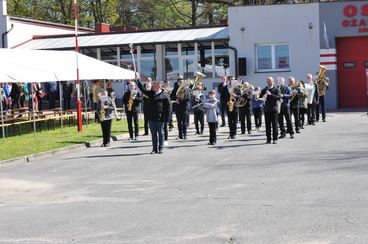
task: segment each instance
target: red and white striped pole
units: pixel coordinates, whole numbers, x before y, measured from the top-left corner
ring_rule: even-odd
[[[82,122],[82,103],[80,97],[81,94],[80,89],[79,67],[78,56],[79,51],[78,38],[78,9],[77,0],[74,0],[74,9],[75,29],[75,42],[76,62],[76,71],[77,77],[76,81],[77,101],[77,115],[78,127],[78,131],[81,132],[83,131]]]

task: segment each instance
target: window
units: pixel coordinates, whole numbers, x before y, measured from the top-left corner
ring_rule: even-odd
[[[179,72],[179,60],[178,51],[177,47],[173,48],[166,46],[165,49],[165,67],[166,79],[170,79],[169,80],[173,79],[177,79]]]
[[[155,64],[154,51],[152,50],[142,50],[140,57],[140,67],[141,79],[143,80],[147,80],[148,76],[149,77],[155,80],[156,79],[155,70]]]
[[[289,44],[261,44],[256,46],[256,72],[282,71],[286,71],[290,70],[289,53]]]

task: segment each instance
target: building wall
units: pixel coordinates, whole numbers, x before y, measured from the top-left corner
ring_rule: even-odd
[[[327,65],[322,64],[328,68],[327,75],[331,81],[329,90],[326,95],[326,106],[330,108],[338,108],[338,77],[336,64],[331,64],[334,62],[336,63],[337,58],[336,53],[336,38],[341,37],[364,36],[368,36],[368,1],[351,1],[347,2],[333,2],[329,3],[327,2],[319,4],[320,22],[320,48],[326,53],[335,55],[331,57],[321,58],[321,62],[327,61],[331,63]],[[344,16],[344,9],[348,12],[348,16]],[[326,31],[327,41],[325,37],[325,31],[324,24],[326,27]],[[350,14],[355,16],[348,17]],[[355,10],[357,14],[353,14]],[[362,8],[363,4],[366,7]]]
[[[229,25],[230,45],[237,48],[239,57],[247,57],[247,75],[245,79],[255,84],[264,86],[266,76],[281,77],[285,77],[294,76],[298,79],[305,79],[306,73],[314,73],[318,70],[319,60],[319,27],[318,4],[296,4],[292,5],[277,5],[261,6],[239,7],[229,9]],[[290,67],[290,72],[256,73],[255,44],[265,44],[267,43],[275,44],[280,43],[289,43]],[[314,27],[310,30],[308,27],[310,22]],[[240,31],[243,26],[245,31]]]

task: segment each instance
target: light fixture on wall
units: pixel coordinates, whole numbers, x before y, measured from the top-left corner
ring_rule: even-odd
[[[310,21],[310,23],[308,25],[309,30],[312,30],[314,26],[313,25]]]
[[[243,26],[239,29],[243,32],[245,31],[245,27]]]

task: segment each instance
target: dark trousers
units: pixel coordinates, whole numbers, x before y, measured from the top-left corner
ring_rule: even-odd
[[[297,133],[300,129],[300,123],[299,108],[295,107],[297,108],[290,108],[290,111],[291,115],[294,119],[295,129]]]
[[[178,110],[177,108],[176,112],[177,122],[178,126],[179,138],[182,139],[187,136],[187,112],[182,110]]]
[[[169,124],[170,123],[166,122],[164,124],[164,140],[167,141],[168,141],[168,133],[169,129],[168,131]]]
[[[253,112],[255,123],[256,128],[260,128],[262,125],[262,109],[260,108],[253,108]]]
[[[103,137],[103,144],[105,145],[110,143],[111,131],[112,120],[111,119],[109,120],[105,120],[101,122],[101,126]]]
[[[247,127],[247,131],[250,132],[252,130],[251,121],[251,115],[250,108],[239,108],[239,118],[241,126],[241,131],[243,135],[245,132],[245,128]],[[246,120],[246,124],[247,126],[245,126],[245,122]]]
[[[204,112],[200,110],[195,110],[194,112],[193,110],[194,118],[195,126],[197,134],[202,134],[204,130]],[[200,127],[199,129],[199,125],[200,123]]]
[[[275,142],[277,140],[278,136],[278,128],[277,124],[278,118],[278,112],[265,112],[265,117],[266,133],[267,141],[271,141],[271,135],[272,133],[272,138]]]
[[[153,151],[161,150],[163,149],[164,133],[163,129],[164,127],[164,122],[154,121],[149,121],[149,129],[150,127],[152,141]]]
[[[286,134],[284,122],[284,118],[285,118],[287,127],[287,132],[291,135],[295,134],[294,133],[291,121],[291,117],[289,108],[281,108],[281,110],[279,114],[278,115],[278,119],[280,130],[281,135],[285,135]]]
[[[209,142],[211,145],[216,143],[217,139],[216,131],[217,129],[218,123],[214,122],[210,122],[208,123],[210,136],[209,138]]]
[[[310,104],[308,104],[307,108],[307,112],[308,124],[313,124],[315,122],[316,118],[316,112],[315,114],[316,108],[316,104],[314,103]]]
[[[149,130],[148,115],[149,111],[146,109],[144,109],[144,134],[148,134],[147,135],[149,134]]]
[[[50,92],[49,95],[49,108],[51,109],[55,109],[56,105],[56,97],[57,93],[55,92]]]
[[[320,111],[321,109],[322,116],[322,120],[325,120],[326,118],[325,100],[325,95],[319,97],[319,102],[316,107],[316,118],[318,122],[320,118]]]
[[[234,110],[231,112],[227,110],[228,123],[230,132],[230,137],[232,137],[236,135],[237,133],[237,127],[238,117],[238,113],[234,107]]]
[[[64,109],[66,110],[70,110],[71,108],[71,98],[64,98]]]
[[[299,108],[299,117],[300,121],[299,119],[299,124],[301,128],[304,126],[305,122],[305,116],[307,112],[307,108],[301,108],[303,107]]]
[[[128,110],[126,114],[127,116],[128,127],[130,138],[133,138],[133,122],[134,124],[134,135],[136,138],[139,134],[138,114],[137,112],[130,112]]]
[[[221,101],[220,104],[220,113],[221,117],[222,125],[225,125],[226,123],[225,116],[227,104],[227,101]]]
[[[38,107],[38,111],[42,111],[42,106],[43,98],[42,97],[37,95]]]

